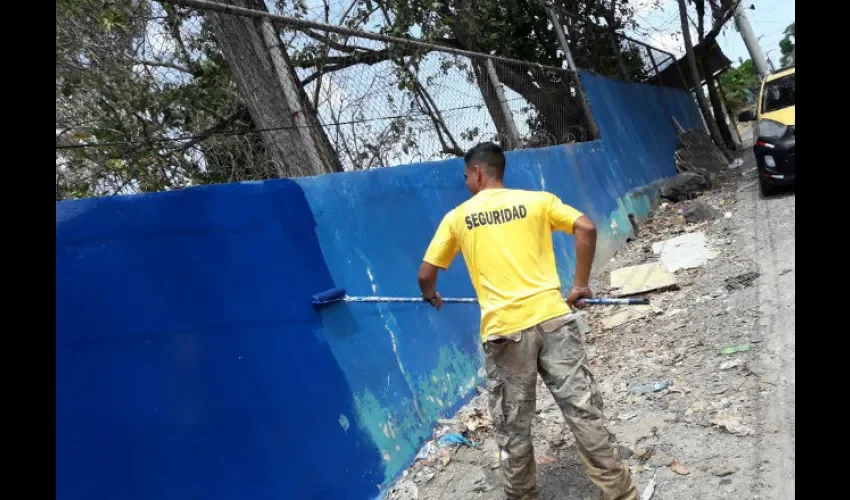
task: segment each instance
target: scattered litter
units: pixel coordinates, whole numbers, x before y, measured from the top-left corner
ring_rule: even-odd
[[[724,213],[724,218],[729,219],[731,219],[733,216],[732,212],[728,212],[728,211]]]
[[[690,474],[690,471],[676,459],[673,459],[669,465],[670,469],[675,473],[681,475],[686,475]]]
[[[656,478],[654,473],[653,477],[641,495],[640,500],[651,500],[655,490],[656,486]]]
[[[557,457],[541,456],[536,458],[536,464],[541,465],[546,465],[555,463],[558,460]]]
[[[717,214],[715,210],[705,203],[697,200],[692,203],[691,206],[685,209],[682,214],[686,223],[694,224],[711,220],[716,218]]]
[[[746,288],[752,285],[754,281],[760,277],[760,273],[756,272],[747,272],[736,276],[728,278],[724,281],[726,289],[730,291],[738,290]]]
[[[602,319],[601,321],[603,329],[612,329],[618,326],[625,324],[634,320],[646,317],[652,314],[661,314],[663,311],[659,308],[649,305],[641,305],[637,306],[631,306],[611,316]]]
[[[659,256],[664,267],[670,274],[682,269],[689,269],[704,266],[708,260],[715,257],[716,253],[708,250],[706,235],[700,231],[679,236],[665,241],[657,242],[652,245],[652,252]]]
[[[655,290],[667,289],[677,285],[678,281],[675,275],[665,270],[661,263],[656,262],[617,269],[611,272],[610,279],[611,287],[618,290],[613,295],[620,296],[625,296],[638,294]]]
[[[465,445],[471,447],[476,447],[475,445],[462,435],[457,433],[453,433],[442,436],[439,440],[439,445],[447,445],[456,444]]]
[[[433,448],[433,441],[428,441],[419,451],[416,456],[414,460],[423,460],[428,459],[430,455]]]
[[[654,392],[658,392],[672,385],[672,381],[666,380],[641,385],[630,388],[629,392],[635,395],[642,395]]]
[[[753,434],[753,430],[742,423],[735,417],[724,414],[719,414],[711,420],[711,424],[721,428],[734,435],[745,436]]]
[[[476,408],[471,414],[465,417],[464,422],[465,427],[470,433],[480,429],[487,429],[492,428],[493,424],[492,419],[480,409]]]
[[[636,417],[638,415],[634,413],[627,413],[618,416],[618,419],[622,421],[627,421],[632,419]]]
[[[735,358],[735,359],[724,362],[719,366],[720,370],[728,370],[744,365],[744,361],[739,358]]]
[[[650,459],[654,453],[654,448],[649,448],[647,449],[641,449],[637,451],[632,455],[634,459],[640,462],[644,462]]]
[[[718,477],[723,477],[731,475],[738,472],[739,468],[732,466],[727,466],[719,468],[712,469],[711,474]]]
[[[387,500],[418,500],[419,496],[418,486],[410,481],[402,481],[395,485],[387,494]]]
[[[738,158],[729,163],[728,167],[729,169],[733,169],[738,168],[744,165],[744,160],[740,158]]]
[[[735,346],[725,347],[720,350],[720,354],[728,355],[748,351],[752,349],[752,345],[748,343],[747,344],[737,345]]]

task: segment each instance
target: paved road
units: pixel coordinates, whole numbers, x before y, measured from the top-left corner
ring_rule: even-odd
[[[792,191],[770,198],[761,197],[753,171],[753,181],[743,183],[738,193],[741,213],[749,215],[741,218],[741,233],[757,263],[761,274],[756,291],[760,314],[759,329],[764,342],[765,354],[762,369],[772,381],[773,390],[762,392],[759,407],[765,433],[760,444],[763,461],[759,480],[766,487],[761,498],[783,500],[795,499],[795,213],[796,199]]]

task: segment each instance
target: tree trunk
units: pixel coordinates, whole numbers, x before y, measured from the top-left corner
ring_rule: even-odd
[[[711,105],[713,110],[713,114],[723,140],[727,148],[731,150],[735,150],[735,143],[730,131],[729,126],[726,122],[722,101],[717,88],[715,78],[711,71],[707,61],[703,61],[703,68],[709,67],[708,71],[703,71]]]
[[[691,78],[695,85],[694,90],[699,106],[709,130],[710,135],[715,144],[719,147],[723,147],[723,140],[716,122],[713,118],[707,101],[703,92],[690,32],[685,0],[678,0],[679,11],[685,48],[686,50],[687,68],[690,73]]]
[[[243,100],[258,128],[270,160],[275,166],[280,177],[293,177],[343,171],[342,166],[300,84],[285,49],[281,46],[279,38],[266,19],[255,20],[227,14],[213,13],[208,15],[212,19],[218,43],[232,70]],[[227,0],[223,3],[256,10],[267,11],[263,0]]]

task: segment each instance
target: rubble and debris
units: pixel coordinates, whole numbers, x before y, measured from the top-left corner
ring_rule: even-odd
[[[673,273],[683,269],[690,269],[704,266],[708,260],[716,257],[716,252],[709,250],[705,234],[701,232],[693,232],[652,244],[652,253],[658,255],[666,271]]]
[[[674,203],[692,199],[707,190],[711,189],[711,181],[707,176],[693,172],[684,172],[664,182],[659,189],[659,196],[664,199]]]
[[[744,161],[740,158],[735,158],[730,164],[729,162],[728,168],[731,169],[735,169],[740,167],[744,165]]]
[[[464,418],[464,424],[468,432],[475,432],[479,430],[487,430],[493,427],[492,419],[482,410],[477,408]]]
[[[690,474],[690,471],[676,459],[673,459],[669,465],[670,469],[675,473],[681,475],[686,475]]]
[[[721,413],[714,417],[710,422],[711,424],[723,429],[731,434],[742,436],[747,436],[753,434],[753,430],[747,426],[741,423],[737,417]]]
[[[726,289],[730,291],[739,290],[750,286],[760,277],[760,273],[756,272],[747,272],[728,278],[724,281]]]
[[[737,345],[735,346],[725,347],[720,350],[720,354],[728,355],[748,351],[752,349],[752,345],[748,343],[746,344]]]
[[[609,330],[621,325],[625,324],[638,319],[644,318],[653,314],[662,314],[663,312],[660,308],[650,305],[639,305],[635,306],[629,306],[609,317],[602,319],[602,329]]]
[[[746,363],[741,359],[736,357],[735,359],[724,362],[719,365],[720,370],[724,371],[739,367],[744,365]]]
[[[683,215],[685,221],[690,224],[694,224],[715,219],[717,216],[717,211],[702,201],[697,200],[684,210]]]
[[[656,382],[644,384],[630,388],[629,392],[635,395],[642,395],[653,392],[658,392],[663,390],[667,388],[673,384],[671,380],[665,380]]]
[[[730,171],[725,162],[714,184],[704,172],[695,172],[701,187],[678,200],[667,200],[653,207],[637,231],[631,218],[633,236],[614,257],[601,263],[590,287],[601,296],[651,295],[653,306],[599,307],[585,309],[593,330],[587,334],[587,357],[602,393],[611,432],[617,436],[622,458],[627,461],[644,500],[652,498],[657,488],[655,471],[677,478],[661,485],[665,498],[716,498],[717,482],[734,478],[736,487],[751,487],[749,465],[754,459],[756,439],[742,439],[764,431],[750,426],[760,418],[753,394],[770,390],[778,383],[776,376],[763,371],[762,358],[753,345],[768,335],[759,321],[758,299],[752,281],[732,294],[726,280],[737,285],[736,277],[758,268],[746,239],[736,232],[751,207],[724,183],[724,176],[737,175],[749,166]],[[487,392],[483,391],[451,418],[444,419],[401,481],[414,483],[418,493],[390,498],[396,500],[420,499],[491,500],[502,499],[497,469],[507,456],[500,451],[486,407]],[[537,459],[541,497],[562,498],[560,492],[581,490],[581,461],[557,403],[538,379],[537,407],[532,430]],[[705,258],[700,266],[673,266],[675,273],[667,269],[660,250],[682,235],[685,242],[701,241],[723,258]],[[702,223],[688,215],[702,205],[724,215]],[[479,448],[462,444],[440,447],[440,438],[457,433]],[[697,464],[710,459],[694,457],[694,451],[724,461],[705,465]],[[744,383],[755,392],[741,390]]]
[[[612,271],[610,277],[610,282],[611,288],[616,289],[614,295],[619,297],[644,293],[651,291],[666,289],[677,285],[678,281],[675,275],[665,270],[662,264],[658,262],[626,267]]]

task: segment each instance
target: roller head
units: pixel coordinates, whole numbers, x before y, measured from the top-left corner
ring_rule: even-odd
[[[312,296],[312,302],[313,306],[317,306],[341,300],[346,296],[346,291],[342,288],[334,288],[318,293]]]

